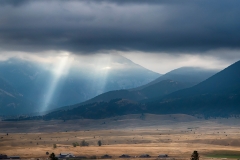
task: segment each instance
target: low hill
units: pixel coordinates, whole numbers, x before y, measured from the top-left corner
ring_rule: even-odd
[[[99,95],[89,100],[82,103],[68,106],[63,107],[56,110],[65,110],[74,108],[84,105],[97,102],[108,102],[112,100],[113,99],[126,99],[132,101],[138,102],[145,101],[152,98],[161,97],[178,90],[189,87],[192,85],[188,83],[179,82],[171,80],[164,80],[162,81],[147,87],[141,90],[131,91],[133,90],[120,90],[110,91]]]
[[[141,90],[136,91],[124,90],[111,91],[100,95],[86,102],[86,103],[104,101],[108,101],[112,99],[120,98],[123,99],[127,99],[135,101],[140,101],[140,100],[152,98],[166,95],[173,92],[190,86],[191,85],[187,83],[183,83],[171,80],[164,80],[162,81],[147,87]]]
[[[139,113],[143,113],[146,111],[146,107],[143,105],[139,103],[124,99],[114,99],[108,102],[96,102],[80,106],[72,109],[64,110],[60,110],[49,113],[43,116],[26,117],[24,116],[18,118],[20,119],[9,119],[11,122],[11,120],[15,121],[16,120],[45,120],[58,119],[63,120],[76,119],[80,119],[84,118],[89,119],[98,119],[117,116],[124,115]]]

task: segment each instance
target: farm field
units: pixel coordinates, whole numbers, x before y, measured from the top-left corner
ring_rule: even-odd
[[[224,158],[231,159],[236,159],[240,158],[240,127],[239,125],[240,119],[233,118],[225,119],[210,119],[206,120],[186,115],[156,115],[146,114],[143,119],[138,115],[131,115],[98,120],[83,120],[59,121],[26,121],[10,122],[0,121],[0,154],[6,154],[10,156],[16,155],[25,158],[47,158],[46,152],[58,154],[61,153],[72,153],[76,156],[84,156],[88,157],[95,156],[100,157],[105,154],[113,156],[113,159],[119,159],[118,156],[125,154],[132,156],[138,156],[142,154],[148,154],[152,157],[149,159],[156,159],[159,154],[168,154],[170,159],[189,159],[191,154],[194,150],[198,151],[202,159],[220,159]],[[80,146],[74,147],[72,144],[76,142],[80,143],[83,140],[89,143],[89,146],[81,147]],[[101,140],[103,146],[98,146],[97,141]],[[57,148],[53,148],[53,144],[57,144]]]

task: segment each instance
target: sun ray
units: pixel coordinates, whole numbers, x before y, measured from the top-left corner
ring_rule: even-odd
[[[41,108],[41,112],[43,112],[47,110],[53,96],[59,81],[64,71],[66,72],[66,71],[68,67],[66,67],[67,65],[67,63],[69,59],[69,55],[67,54],[65,55],[64,55],[60,57],[58,57],[58,63],[54,69],[53,74],[53,76],[51,82],[49,83],[49,87],[47,91],[45,96],[44,97],[44,102]]]
[[[103,55],[99,55],[99,56],[96,61],[95,64],[94,76],[92,84],[92,90],[94,90],[95,88],[96,95],[99,94],[103,93],[105,90],[106,85],[108,77],[109,70],[112,68],[109,66],[111,62],[111,58],[108,56]]]

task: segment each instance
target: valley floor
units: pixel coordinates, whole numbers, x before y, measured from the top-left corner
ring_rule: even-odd
[[[86,120],[58,121],[38,121],[0,122],[0,154],[6,154],[10,156],[16,155],[25,158],[47,158],[46,152],[58,154],[61,153],[72,153],[76,156],[85,156],[89,157],[95,155],[99,157],[105,154],[112,155],[114,160],[123,154],[128,154],[131,156],[138,156],[142,154],[148,154],[153,157],[150,159],[156,159],[159,154],[168,154],[170,159],[190,159],[191,154],[194,150],[198,151],[202,159],[240,158],[240,119],[231,118],[227,119],[213,119],[205,120],[186,115],[155,115],[148,114],[144,115],[131,115],[99,120]],[[86,147],[73,147],[72,144],[76,142],[80,143],[83,139],[91,144]],[[98,139],[102,141],[103,145],[99,147],[97,144]],[[53,144],[57,144],[57,148],[53,149]]]

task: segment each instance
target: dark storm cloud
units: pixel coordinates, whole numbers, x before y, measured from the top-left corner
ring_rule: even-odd
[[[239,0],[223,1],[224,0],[174,1],[149,1],[133,0],[127,1],[123,0],[115,1],[104,0],[88,1],[19,1],[1,1],[0,12],[0,42],[2,50],[40,51],[53,50],[65,50],[77,53],[94,53],[103,50],[118,50],[125,51],[137,50],[147,52],[199,52],[221,48],[240,49],[240,19]]]

